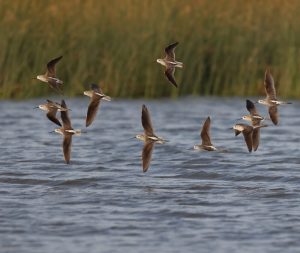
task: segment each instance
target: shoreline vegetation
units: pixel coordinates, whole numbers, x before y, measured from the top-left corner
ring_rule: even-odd
[[[265,96],[263,81],[266,67],[270,67],[279,97],[300,98],[300,0],[260,0],[256,1],[224,0],[213,1],[209,0],[170,0],[166,1],[156,0],[114,0],[106,1],[96,0],[74,1],[60,0],[47,1],[41,0],[0,1],[0,99],[21,99],[56,95],[48,86],[32,78],[46,71],[46,62],[63,54],[63,58],[57,65],[57,76],[65,82],[63,88],[66,96],[79,96],[92,83],[100,83],[103,91],[111,97],[134,98],[143,97],[148,98],[173,97],[189,95],[240,96]],[[163,67],[156,63],[156,59],[164,56],[164,47],[175,41],[179,41],[176,51],[176,59],[184,64],[183,69],[174,73],[180,88],[173,88],[165,78]]]

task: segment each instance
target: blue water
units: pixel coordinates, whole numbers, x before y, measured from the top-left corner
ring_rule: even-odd
[[[280,107],[280,124],[274,127],[271,122],[265,122],[270,126],[261,130],[261,143],[257,152],[249,154],[242,136],[235,137],[231,128],[236,119],[247,113],[244,98],[185,98],[177,100],[115,100],[101,103],[101,107],[96,119],[82,136],[73,136],[71,165],[65,164],[62,153],[62,136],[52,132],[56,126],[46,118],[44,111],[32,109],[46,100],[40,99],[25,101],[0,101],[0,122],[1,127],[0,150],[0,252],[44,253],[63,252],[225,252],[300,252],[300,132],[299,101],[293,101],[292,105]],[[133,138],[138,133],[142,133],[140,117],[143,102],[148,106],[156,134],[169,140],[167,144],[155,146],[150,167],[147,173],[142,173],[141,158],[143,143]],[[217,147],[226,148],[229,152],[201,152],[193,150],[194,145],[200,143],[199,135],[201,125],[207,116],[211,116],[212,122],[211,128],[212,142]],[[66,99],[67,104],[72,110],[70,114],[74,128],[84,128],[88,98]],[[263,116],[267,114],[266,108],[258,104],[258,109]]]

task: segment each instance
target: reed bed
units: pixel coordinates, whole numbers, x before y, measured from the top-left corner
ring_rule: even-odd
[[[51,0],[2,0],[0,4],[0,93],[1,99],[14,98],[26,98],[50,95],[48,86],[31,78],[45,71],[45,65],[49,59],[62,55],[63,59],[57,65],[59,78],[65,81],[64,88],[66,95],[71,96],[80,95],[90,82],[102,83],[104,92],[113,97],[176,97],[182,95],[250,96],[264,94],[263,79],[265,68],[270,65],[280,97],[289,97],[300,98],[300,53],[300,0],[260,0],[252,1],[230,0],[165,0],[83,0]],[[164,55],[163,46],[175,41],[181,42],[176,50],[176,58],[184,63],[184,69],[176,71],[176,78],[180,86],[177,90],[169,84],[163,74],[163,67],[156,63],[156,59]]]

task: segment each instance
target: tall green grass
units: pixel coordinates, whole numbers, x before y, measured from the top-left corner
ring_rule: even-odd
[[[230,0],[102,0],[51,0],[2,0],[0,5],[0,98],[26,98],[53,94],[46,85],[31,78],[44,72],[47,61],[60,55],[64,56],[57,66],[58,77],[63,80],[65,93],[70,96],[80,95],[90,82],[102,82],[104,91],[112,97],[154,97],[188,95],[264,95],[263,79],[265,67],[269,65],[276,81],[279,97],[300,97],[300,0],[260,0],[252,1]],[[176,89],[165,79],[162,66],[156,64],[156,59],[164,55],[164,47],[175,40],[180,42],[176,50],[176,58],[184,63],[184,68],[177,70],[175,74],[180,87]]]

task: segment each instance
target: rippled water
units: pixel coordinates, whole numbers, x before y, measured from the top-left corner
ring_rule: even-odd
[[[82,136],[73,138],[71,165],[64,164],[61,147],[62,137],[54,133],[48,133],[57,127],[46,119],[44,112],[32,108],[45,101],[41,99],[26,101],[0,101],[1,114],[0,179],[0,240],[1,252],[147,252],[300,252],[300,135],[299,100],[290,105],[280,108],[280,125],[261,129],[261,144],[257,152],[249,154],[242,136],[235,137],[233,131],[228,129],[235,123],[235,119],[246,113],[245,100],[237,98],[185,98],[178,100],[158,100],[154,101],[134,100],[119,100],[103,103],[95,121]],[[170,140],[164,145],[156,145],[148,173],[142,173],[140,157],[143,143],[131,137],[142,131],[140,119],[141,106],[144,102],[149,108],[156,134]],[[218,147],[228,148],[227,153],[193,151],[192,146],[199,143],[199,128],[209,114],[212,119],[212,141]],[[66,99],[67,104],[71,109],[71,119],[74,128],[83,128],[88,99]],[[261,114],[265,114],[267,109],[258,105]]]

